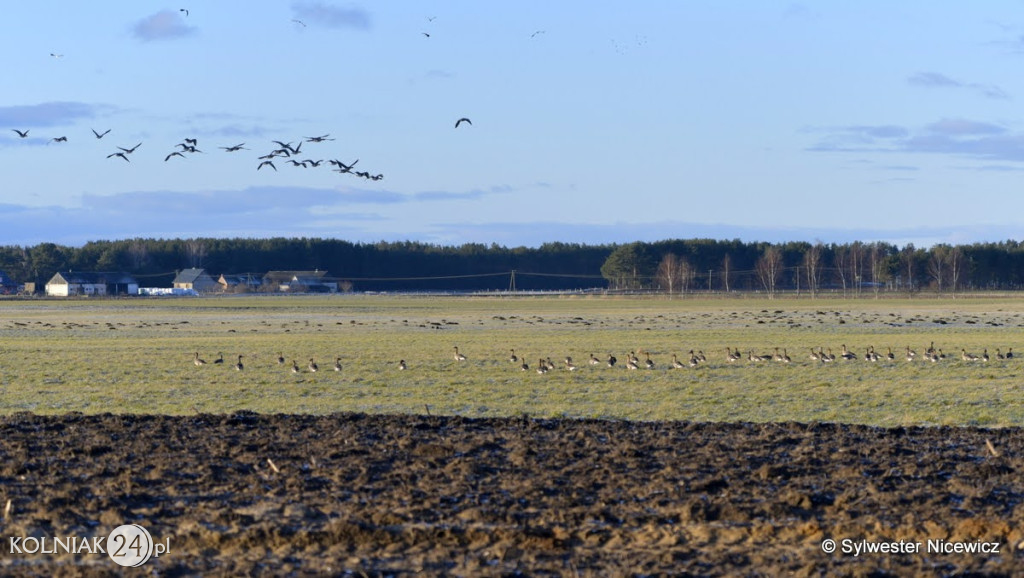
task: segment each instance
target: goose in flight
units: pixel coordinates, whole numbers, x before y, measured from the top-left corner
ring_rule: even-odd
[[[330,134],[326,134],[321,136],[315,137],[304,137],[306,140],[306,142],[315,142],[317,143],[327,141],[331,141],[336,140],[332,138],[328,138]]]
[[[275,173],[277,171],[276,167],[273,163],[273,162],[269,160],[265,160],[258,165],[257,170],[260,170],[263,166],[268,165],[275,170]]]
[[[50,55],[51,57],[59,59],[63,57],[65,55],[56,53],[50,53]]]
[[[240,144],[228,147],[218,147],[222,149],[223,149],[228,152],[235,152],[239,150],[249,150],[244,148],[244,147],[245,142]]]
[[[166,156],[164,160],[165,160],[166,163],[170,158],[174,156],[178,156],[184,158],[184,155],[179,151],[174,151]]]
[[[12,131],[17,133],[20,138],[25,138],[29,135],[29,130],[21,131],[17,129],[11,129],[14,130]]]
[[[297,19],[293,19],[290,21],[296,23],[304,27],[308,26],[302,21]]]
[[[121,158],[127,162],[131,162],[130,160],[124,152],[116,152],[107,156],[108,159],[116,156]]]
[[[97,139],[102,139],[106,134],[110,132],[111,129],[107,129],[107,130],[101,133],[97,132],[95,129],[91,129],[93,133]]]
[[[464,122],[470,125],[472,125],[472,123],[470,119],[464,117],[459,119],[458,119],[455,124],[455,128],[459,128],[460,124]]]
[[[67,142],[67,138],[66,136],[62,136],[60,137],[56,137],[52,138],[50,142]]]
[[[184,13],[187,18],[189,15],[189,10],[187,9],[182,8],[178,10],[181,12],[185,12]]]
[[[141,142],[129,149],[124,148],[120,147],[116,147],[118,148],[126,154],[130,154],[134,152],[142,143]]]

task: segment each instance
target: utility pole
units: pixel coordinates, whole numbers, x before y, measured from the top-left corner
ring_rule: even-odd
[[[513,269],[510,274],[510,277],[509,292],[516,292],[515,273],[516,271]]]
[[[713,270],[709,268],[708,283],[708,288],[709,294],[712,290],[712,282],[713,276],[712,278]]]

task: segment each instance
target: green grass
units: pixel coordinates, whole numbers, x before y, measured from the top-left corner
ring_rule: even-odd
[[[750,299],[682,300],[596,297],[457,297],[327,296],[112,300],[0,300],[0,411],[191,414],[195,412],[328,413],[340,411],[452,414],[471,416],[597,417],[639,420],[774,421],[835,421],[883,425],[940,424],[1011,426],[1024,424],[1021,378],[1024,359],[995,360],[995,350],[1013,348],[1024,327],[1024,302],[1012,298],[939,300],[760,300]],[[870,345],[883,354],[892,347],[898,361],[811,363],[809,349],[823,346],[838,353],[843,343],[860,356]],[[726,347],[763,354],[785,347],[792,364],[726,362]],[[932,341],[949,356],[944,362],[902,361],[907,345],[922,353]],[[709,363],[694,369],[669,369],[673,352],[686,360],[690,349],[705,351]],[[656,369],[631,371],[623,367],[627,351],[650,351]],[[979,354],[987,348],[993,359],[986,364],[960,361],[960,348]],[[591,353],[603,360],[611,352],[621,363],[614,369],[585,363]],[[539,357],[550,357],[558,367],[544,376],[533,371]],[[527,373],[507,361],[511,347],[532,366]],[[451,355],[455,344],[469,359],[457,364]],[[196,368],[191,359],[197,350],[210,364]],[[304,370],[311,356],[322,368],[315,374]],[[564,357],[572,356],[579,370],[563,370]],[[243,354],[244,372],[231,369],[238,354]],[[289,372],[292,358],[304,369],[299,375]],[[330,371],[336,357],[342,358],[343,372]],[[289,359],[284,368],[275,362],[279,351]],[[406,359],[410,370],[397,371],[397,360]],[[225,364],[211,363],[223,351]]]

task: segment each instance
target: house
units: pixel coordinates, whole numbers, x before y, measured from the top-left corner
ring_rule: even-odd
[[[138,282],[129,274],[122,272],[79,272],[69,271],[56,273],[46,284],[45,291],[48,296],[111,295],[134,295],[138,293]]]
[[[338,281],[329,278],[326,271],[314,271],[270,271],[263,277],[263,284],[270,289],[276,287],[278,291],[293,292],[328,292],[333,293],[338,291]]]
[[[190,289],[200,293],[211,292],[219,289],[219,285],[201,268],[191,268],[180,271],[172,282],[173,289]]]
[[[262,285],[262,279],[251,274],[233,275],[222,274],[217,281],[221,291],[228,293],[233,293],[257,291]]]

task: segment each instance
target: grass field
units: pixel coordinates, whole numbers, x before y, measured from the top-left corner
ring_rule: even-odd
[[[892,426],[952,424],[1010,427],[1024,424],[1021,378],[1024,359],[997,360],[996,349],[1006,352],[1024,335],[1024,300],[997,298],[943,300],[741,299],[708,300],[599,297],[409,297],[348,295],[326,296],[89,300],[0,300],[0,411],[190,414],[196,412],[327,413],[343,411],[450,414],[477,416],[599,417],[637,420],[766,421],[831,421]],[[824,347],[838,354],[844,344],[859,356],[856,361],[811,362],[810,349]],[[688,360],[690,350],[703,351],[708,361],[695,368],[671,369],[671,354]],[[624,362],[629,351],[649,352],[655,368],[628,370]],[[784,348],[794,362],[748,363],[746,353],[771,354]],[[948,356],[937,364],[919,360],[931,342]],[[590,355],[619,358],[615,368],[587,365]],[[540,357],[553,359],[556,368],[543,376],[533,371]],[[991,361],[961,361],[961,349],[979,355],[987,348]],[[532,366],[529,372],[508,361],[511,348]],[[862,360],[869,345],[884,356],[878,363]],[[725,348],[741,349],[745,359],[728,363]],[[907,346],[919,352],[918,361],[904,361]],[[562,360],[570,355],[579,369],[567,371]],[[454,345],[468,358],[459,364],[452,356]],[[199,368],[191,362],[196,351],[208,362]],[[310,357],[321,367],[315,374],[306,369]],[[243,355],[244,371],[232,369],[238,355]],[[399,359],[407,361],[408,371],[397,370]],[[276,363],[279,352],[288,359],[284,367]],[[331,371],[337,357],[344,370]],[[883,359],[890,347],[897,360]],[[292,359],[303,371],[291,373]],[[225,363],[212,363],[222,351]]]

